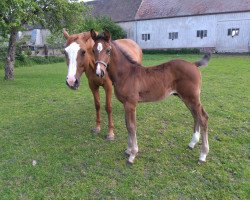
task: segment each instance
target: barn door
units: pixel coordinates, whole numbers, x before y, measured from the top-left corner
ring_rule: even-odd
[[[246,20],[242,19],[244,20],[231,20],[219,21],[217,25],[217,35],[216,50],[219,52],[248,52],[249,50],[250,36],[250,20]]]

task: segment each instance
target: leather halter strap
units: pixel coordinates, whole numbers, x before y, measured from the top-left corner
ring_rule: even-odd
[[[96,64],[100,63],[104,65],[106,69],[108,66],[108,64],[103,61],[96,61],[95,64]]]

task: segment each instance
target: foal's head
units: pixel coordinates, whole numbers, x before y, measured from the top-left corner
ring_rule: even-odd
[[[88,50],[92,48],[93,42],[90,37],[90,36],[89,32],[84,32],[84,33],[69,35],[64,29],[63,34],[67,41],[66,42],[65,55],[68,67],[68,73],[66,79],[66,84],[72,89],[76,89],[79,87],[80,83],[80,78],[82,74],[86,69],[86,67],[90,64],[91,60]],[[91,41],[88,40],[90,39]]]
[[[91,35],[91,36],[95,43],[93,47],[93,51],[95,59],[96,67],[96,72],[97,76],[103,77],[105,75],[106,71],[106,69],[110,61],[110,56],[112,48],[111,47],[111,37],[109,31],[104,31],[104,33],[100,35],[97,35],[95,31],[93,29],[90,31]]]

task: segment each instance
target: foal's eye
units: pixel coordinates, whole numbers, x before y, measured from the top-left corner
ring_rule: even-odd
[[[111,50],[111,48],[109,48],[106,50],[107,54],[110,54]]]

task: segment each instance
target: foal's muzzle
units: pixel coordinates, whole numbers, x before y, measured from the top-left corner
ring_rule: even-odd
[[[101,69],[100,75],[99,73],[96,73],[97,76],[103,78],[105,74],[103,70]]]
[[[78,89],[79,85],[80,85],[78,79],[76,79],[73,86],[69,85],[68,81],[66,79],[66,84],[69,88],[74,90]]]
[[[95,64],[97,65],[96,68],[96,75],[99,77],[103,78],[105,74],[104,70],[100,68],[102,67],[101,66],[102,64],[105,68],[105,70],[108,66],[107,63],[106,63],[102,61],[96,61]]]

